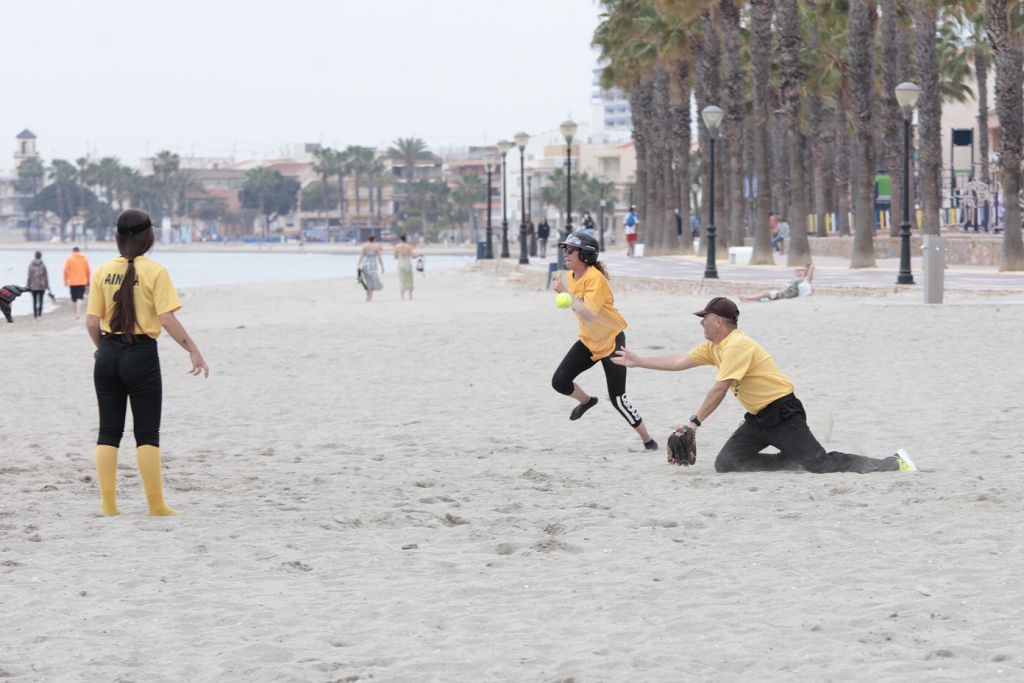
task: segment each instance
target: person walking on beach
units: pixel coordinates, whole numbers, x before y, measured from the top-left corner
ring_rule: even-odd
[[[27,288],[32,292],[33,302],[33,317],[37,320],[41,320],[45,293],[50,290],[47,268],[42,260],[42,255],[40,251],[35,251],[35,257],[28,267],[27,284]]]
[[[568,351],[553,375],[552,386],[557,392],[574,398],[579,404],[571,411],[570,420],[577,420],[598,402],[597,398],[589,395],[573,380],[600,361],[604,370],[609,397],[613,405],[640,437],[646,450],[657,450],[657,443],[650,436],[637,410],[626,396],[626,368],[612,363],[611,359],[615,349],[624,347],[626,322],[615,307],[604,264],[598,261],[599,242],[592,236],[581,230],[569,234],[558,246],[563,249],[566,266],[569,271],[566,284],[557,274],[552,277],[552,287],[557,293],[567,292],[572,295],[571,309],[578,316],[579,338]]]
[[[796,278],[781,289],[774,289],[764,290],[752,295],[741,295],[740,299],[745,302],[763,301],[772,301],[782,299],[795,298],[799,296],[810,296],[813,292],[812,282],[815,268],[811,263],[806,266],[793,270]]]
[[[637,229],[639,224],[639,220],[637,216],[635,206],[631,206],[623,222],[624,228],[624,233],[627,243],[627,256],[632,257],[635,251],[635,245],[637,241]]]
[[[162,381],[157,344],[162,327],[189,355],[192,375],[209,375],[209,368],[197,346],[174,314],[182,306],[166,268],[144,256],[154,243],[154,231],[149,215],[142,211],[126,210],[117,218],[116,241],[120,256],[100,266],[93,277],[88,302],[86,324],[89,335],[95,346],[94,383],[99,410],[99,427],[95,457],[103,515],[117,515],[116,482],[118,449],[124,430],[127,402],[131,402],[138,466],[147,499],[149,515],[168,516],[180,514],[164,502],[161,475],[160,429],[162,405]]]
[[[543,216],[537,226],[538,247],[540,258],[546,258],[546,249],[548,240],[550,236],[550,227],[545,217]]]
[[[383,286],[380,274],[384,272],[381,246],[375,242],[376,238],[371,233],[367,242],[362,247],[357,267],[362,284],[366,292],[366,301],[370,302],[375,291],[381,290]]]
[[[398,260],[397,268],[399,279],[400,296],[403,301],[405,298],[405,292],[408,292],[410,301],[413,297],[413,280],[414,280],[412,259],[419,259],[423,257],[416,253],[412,245],[408,244],[406,235],[402,234],[399,238],[400,242],[394,246],[394,257]]]
[[[80,252],[79,247],[75,246],[64,265],[64,280],[65,286],[69,287],[71,300],[74,305],[74,314],[76,320],[80,318],[86,288],[90,281],[90,265],[86,256]]]
[[[803,405],[795,396],[793,384],[764,349],[738,329],[739,310],[735,303],[724,297],[715,297],[693,315],[699,316],[706,341],[684,355],[641,357],[624,347],[619,349],[612,361],[617,365],[678,372],[702,365],[714,365],[718,370],[716,379],[704,400],[687,422],[677,427],[677,433],[688,427],[695,431],[707,420],[731,389],[747,411],[743,421],[719,452],[714,465],[717,472],[779,471],[803,468],[814,473],[849,472],[916,471],[915,466],[902,448],[895,455],[881,459],[837,452],[826,452],[809,430]],[[761,453],[768,445],[779,449],[779,453]]]

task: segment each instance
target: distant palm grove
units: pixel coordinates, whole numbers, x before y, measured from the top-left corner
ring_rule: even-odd
[[[716,138],[715,220],[719,247],[753,245],[752,263],[772,263],[768,212],[787,215],[793,227],[787,258],[791,265],[809,262],[828,214],[835,215],[834,233],[853,236],[851,267],[875,266],[874,184],[876,172],[885,169],[891,176],[894,217],[888,228],[897,236],[903,167],[903,115],[893,91],[904,80],[919,85],[915,142],[918,153],[911,183],[924,234],[938,234],[943,206],[941,128],[942,102],[975,100],[978,112],[979,180],[1000,181],[1005,202],[1000,270],[1024,270],[1020,194],[1024,108],[1022,48],[1024,41],[1024,0],[859,0],[601,0],[604,12],[593,40],[604,58],[603,85],[622,88],[631,103],[637,159],[636,202],[646,221],[648,250],[657,254],[693,250],[688,240],[676,239],[675,208],[688,223],[691,211],[700,211],[702,227],[707,224],[708,206],[694,207],[692,185],[709,186],[708,129],[690,113],[714,104],[725,112]],[[987,83],[993,68],[999,131],[997,164],[989,164]],[[691,158],[691,127],[697,125],[700,158]],[[809,239],[805,225],[820,226]]]

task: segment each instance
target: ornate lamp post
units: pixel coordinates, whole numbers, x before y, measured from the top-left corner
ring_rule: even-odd
[[[524,160],[525,148],[529,140],[529,135],[524,132],[519,132],[514,135],[515,143],[520,152],[520,176],[521,184],[520,193],[521,197],[520,248],[519,264],[529,264],[527,237],[527,232],[525,208],[525,181]]]
[[[506,199],[506,154],[512,146],[512,143],[503,139],[496,143],[497,150],[501,156],[501,167],[502,207],[502,247],[500,257],[505,258],[510,257],[508,242],[508,229]]]
[[[605,252],[604,237],[605,226],[604,215],[604,210],[606,205],[606,201],[604,197],[605,187],[605,179],[603,175],[598,177],[599,195],[599,247],[601,252]]]
[[[567,161],[566,170],[567,189],[566,232],[572,232],[572,211],[571,188],[571,176],[572,172],[571,159],[571,147],[573,139],[577,130],[577,124],[571,120],[566,120],[560,125],[560,130],[565,139],[567,147]]]
[[[494,259],[493,248],[492,217],[492,200],[491,191],[492,175],[494,168],[494,161],[490,158],[484,159],[484,165],[487,176],[487,182],[486,186],[487,198],[486,235],[485,259]]]
[[[532,220],[532,211],[533,207],[532,202],[532,174],[526,177],[526,216],[529,234],[529,255],[534,258],[538,253],[536,232]]]
[[[571,120],[566,120],[560,126],[560,131],[566,141],[567,151],[566,179],[567,185],[566,223],[564,227],[564,232],[561,237],[563,240],[572,230],[571,170],[571,144],[577,130],[577,124]],[[557,255],[558,269],[565,270],[564,254],[561,249],[557,249]]]
[[[707,257],[704,278],[718,279],[718,274],[715,260],[716,228],[714,223],[715,201],[715,143],[718,127],[723,117],[724,111],[714,105],[703,108],[701,115],[709,134],[710,150],[709,214],[709,223],[707,227]]]
[[[898,85],[895,89],[895,95],[903,113],[904,121],[904,139],[902,203],[902,221],[900,229],[901,246],[900,255],[900,267],[897,279],[897,284],[914,284],[911,268],[910,243],[910,217],[909,184],[911,119],[912,113],[921,91],[917,85],[909,82],[905,82]]]

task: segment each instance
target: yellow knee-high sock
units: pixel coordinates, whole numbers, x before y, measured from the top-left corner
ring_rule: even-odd
[[[106,445],[97,445],[95,452],[97,475],[100,490],[102,510],[102,514],[110,516],[120,514],[116,501],[116,474],[118,451],[117,447]]]
[[[149,445],[142,445],[137,448],[137,461],[141,477],[143,481],[150,516],[169,516],[181,514],[164,502],[161,477],[161,456],[159,447]]]

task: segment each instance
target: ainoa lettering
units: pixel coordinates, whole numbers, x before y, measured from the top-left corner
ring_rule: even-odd
[[[103,283],[105,285],[111,285],[120,286],[123,281],[124,275],[119,273],[108,273]],[[135,278],[134,286],[138,286],[138,277]]]

